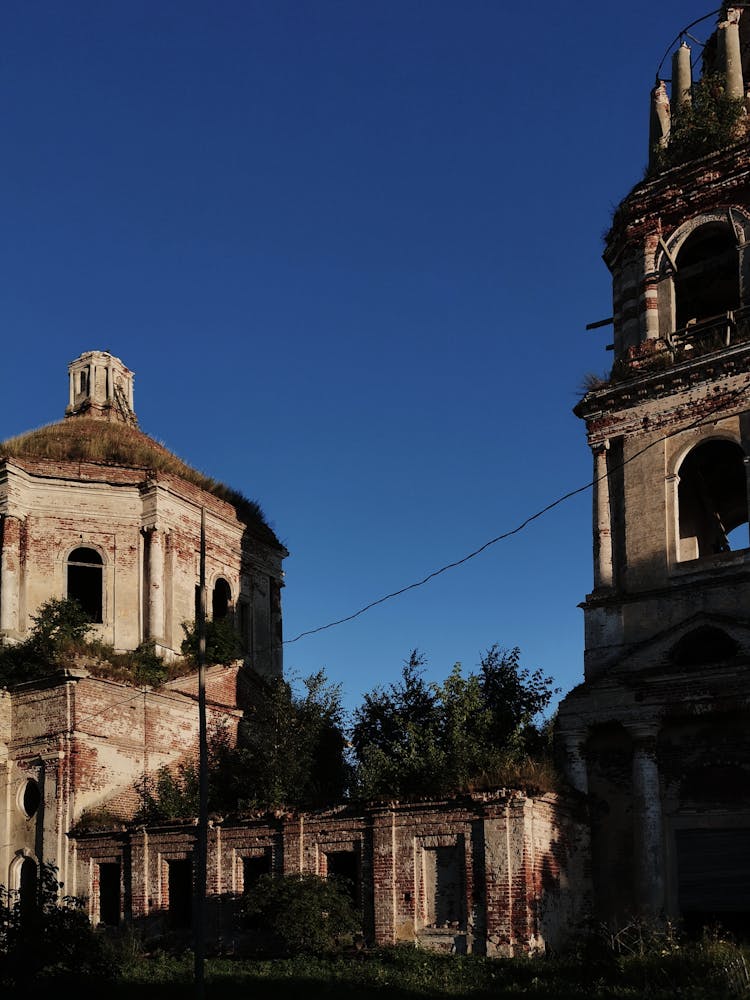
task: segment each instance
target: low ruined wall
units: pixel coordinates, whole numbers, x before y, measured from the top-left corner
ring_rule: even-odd
[[[215,822],[209,828],[207,882],[210,935],[228,948],[237,942],[231,914],[238,897],[253,890],[253,881],[262,871],[346,875],[354,881],[367,941],[379,945],[409,943],[450,952],[507,955],[562,948],[588,907],[588,836],[586,822],[573,801],[552,794],[533,798],[517,791],[504,791],[450,801],[390,804],[354,812],[344,808],[311,814],[260,817],[239,822]],[[74,840],[76,894],[86,896],[91,919],[96,922],[115,908],[121,920],[132,920],[157,933],[190,921],[184,911],[196,841],[196,826],[191,823],[100,834],[80,834]],[[118,864],[120,881],[118,899],[113,897],[112,877]],[[100,886],[101,865],[107,865],[107,897]]]

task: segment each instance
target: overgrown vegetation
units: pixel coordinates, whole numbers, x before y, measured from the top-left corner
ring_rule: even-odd
[[[114,648],[98,639],[89,639],[92,624],[78,601],[68,598],[52,598],[40,606],[36,614],[31,616],[32,627],[27,638],[16,645],[0,647],[0,687],[7,687],[26,681],[38,680],[58,670],[82,662],[88,672],[96,676],[127,683],[157,687],[165,681],[195,669],[190,659],[168,665],[157,652],[155,644],[147,639],[134,649],[121,653],[115,652]]]
[[[216,619],[205,619],[205,663],[210,664],[219,664],[228,665],[243,655],[243,649],[232,621],[228,618]],[[193,664],[198,663],[199,647],[199,640],[198,629],[195,621],[187,621],[182,623],[182,628],[185,636],[181,645],[181,652]]]
[[[335,877],[324,878],[313,874],[268,875],[260,876],[252,892],[243,899],[240,915],[240,926],[250,933],[248,948],[251,954],[261,957],[286,957],[302,955],[323,957],[341,954],[346,947],[353,944],[356,936],[361,934],[361,920],[354,906],[348,885]]]
[[[693,84],[690,103],[673,116],[667,143],[653,150],[651,172],[658,172],[727,147],[741,139],[745,110],[743,98],[731,98],[726,92],[724,76],[720,73],[707,73]]]
[[[263,683],[255,706],[241,722],[236,743],[232,743],[225,728],[215,729],[208,737],[208,794],[210,811],[224,815],[288,808],[314,808],[332,804],[345,798],[350,784],[350,767],[345,756],[344,725],[340,686],[329,684],[322,671],[303,679],[300,693],[280,677]],[[174,769],[163,768],[154,775],[146,775],[136,786],[140,802],[138,821],[149,822],[189,818],[197,814],[199,777],[196,761],[184,761]]]
[[[555,789],[558,779],[552,756],[552,721],[543,717],[556,691],[543,671],[522,668],[519,649],[501,650],[496,644],[483,655],[477,672],[465,675],[458,663],[441,684],[424,680],[425,659],[415,650],[404,664],[400,682],[369,692],[348,722],[343,711],[340,685],[330,684],[322,670],[301,680],[296,686],[281,678],[258,679],[259,689],[253,706],[240,722],[236,743],[221,728],[208,735],[209,810],[223,816],[289,809],[314,809],[347,802],[418,799],[504,787],[522,788],[531,793]],[[140,801],[139,822],[187,819],[196,814],[198,805],[198,769],[191,760],[146,776],[136,785]]]
[[[131,652],[116,653],[112,647],[97,640],[88,640],[92,624],[80,604],[73,599],[51,599],[41,605],[32,619],[32,628],[26,640],[18,644],[0,647],[0,686],[10,686],[17,683],[39,679],[71,663],[74,657],[85,657],[87,671],[95,675],[142,685],[157,686],[179,671],[182,665],[170,670],[158,654],[153,643],[146,640]]]
[[[536,767],[537,788],[552,780],[549,732],[541,719],[555,692],[551,679],[538,669],[530,671],[520,666],[520,649],[503,650],[494,644],[481,659],[478,671],[465,676],[459,663],[442,684],[425,681],[425,658],[415,649],[403,666],[401,680],[366,694],[362,705],[356,709],[350,737],[355,761],[355,796],[366,799],[424,798],[494,785],[532,772],[529,761],[550,763],[546,769]]]
[[[83,416],[73,418],[39,428],[0,443],[0,457],[35,458],[114,465],[160,471],[175,475],[228,502],[236,508],[240,517],[258,536],[275,545],[279,543],[259,504],[212,478],[194,469],[178,458],[163,445],[136,428],[117,422],[110,422]]]
[[[40,866],[37,890],[29,897],[0,887],[0,984],[5,995],[16,990],[22,995],[33,985],[38,986],[50,980],[61,981],[72,987],[82,984],[100,989],[115,980],[120,974],[119,964],[104,938],[96,933],[88,919],[80,899],[62,894],[63,885],[57,879],[57,870],[49,863]]]
[[[390,1000],[413,1000],[418,997],[483,1000],[526,997],[548,1000],[675,1000],[736,1000],[748,996],[747,950],[729,940],[711,934],[698,941],[681,941],[665,950],[664,942],[655,937],[641,953],[621,954],[606,944],[604,934],[600,940],[583,939],[576,951],[559,955],[506,958],[440,954],[405,945],[379,949],[350,950],[338,955],[300,953],[290,957],[267,959],[210,958],[206,963],[206,996],[211,1000],[237,1000],[250,996],[257,1000],[325,997],[329,1000],[386,997]],[[111,1000],[135,995],[161,997],[173,986],[175,995],[188,996],[193,978],[193,955],[153,951],[148,955],[135,951],[124,965],[119,980],[106,989]]]

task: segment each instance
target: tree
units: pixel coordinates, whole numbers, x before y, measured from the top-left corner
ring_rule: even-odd
[[[327,683],[324,672],[320,671],[302,680],[302,693],[295,693],[293,686],[281,678],[259,681],[260,690],[255,704],[240,725],[236,745],[232,744],[226,727],[217,727],[208,736],[208,811],[229,814],[253,809],[310,808],[333,804],[346,796],[351,769],[346,761],[340,686]],[[198,810],[199,777],[197,762],[187,759],[171,769],[164,767],[152,775],[146,775],[135,785],[140,801],[138,816],[141,822],[152,822],[194,816]]]
[[[21,643],[0,649],[0,684],[5,685],[40,678],[57,669],[62,655],[73,649],[84,647],[92,623],[79,603],[73,599],[57,599],[53,598],[43,603],[31,618],[33,627],[27,639]]]
[[[532,753],[540,747],[543,741],[538,722],[559,689],[553,688],[553,680],[539,669],[531,671],[520,666],[520,650],[517,646],[509,650],[500,649],[496,643],[489,648],[481,659],[479,678],[484,702],[491,714],[490,738],[495,745],[503,749],[512,756],[524,753]]]
[[[349,782],[350,770],[345,757],[344,721],[340,685],[329,684],[323,670],[302,679],[300,692],[296,693],[293,685],[281,678],[264,680],[254,706],[241,723],[236,756],[237,767],[234,778],[235,798],[240,805],[249,808],[273,808],[286,805],[309,808],[332,804],[345,796]]]
[[[239,637],[230,618],[224,618],[215,620],[209,619],[205,620],[205,663],[210,664],[222,664],[227,665],[242,656],[243,652]],[[199,639],[197,626],[194,621],[187,621],[182,623],[182,628],[185,636],[181,645],[181,653],[195,662],[198,658],[199,648]]]
[[[385,793],[396,799],[417,795],[434,783],[434,776],[442,771],[444,764],[444,753],[439,741],[439,691],[423,679],[425,659],[417,650],[413,650],[403,665],[400,681],[365,694],[363,705],[354,711],[351,744],[356,761],[356,782],[359,794],[366,798]]]
[[[465,677],[460,664],[456,664],[443,683],[429,683],[424,679],[425,659],[414,649],[402,669],[401,681],[365,694],[363,705],[354,711],[351,741],[355,762],[355,787],[361,798],[408,798],[441,795],[465,789],[482,779],[485,783],[531,755],[546,756],[548,742],[540,719],[553,697],[552,681],[539,670],[530,671],[520,666],[520,650],[502,650],[495,644],[482,656],[478,671]]]

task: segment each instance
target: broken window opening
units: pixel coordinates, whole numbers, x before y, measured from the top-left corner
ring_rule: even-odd
[[[463,927],[465,923],[463,866],[464,862],[463,851],[456,845],[424,849],[423,855],[425,924],[429,927]]]
[[[326,867],[327,877],[335,879],[348,893],[354,905],[359,907],[360,899],[360,864],[358,852],[354,850],[326,851]]]
[[[245,857],[242,860],[243,882],[243,893],[246,894],[252,891],[258,883],[262,875],[271,874],[272,868],[272,857],[270,848],[266,848],[262,854]]]
[[[681,329],[692,323],[725,314],[740,307],[739,264],[735,233],[728,225],[720,223],[707,223],[694,231],[687,239],[678,253],[676,261],[677,269],[674,277],[677,329]]]
[[[99,863],[99,922],[108,926],[118,926],[120,922],[121,895],[120,863]]]
[[[171,860],[167,862],[168,872],[169,924],[174,929],[185,929],[191,927],[192,923],[193,895],[193,884],[192,861],[188,860]]]
[[[218,578],[215,583],[212,593],[212,617],[214,621],[225,619],[228,615],[231,603],[231,589],[228,582],[222,578]]]
[[[744,453],[738,444],[727,440],[711,440],[698,445],[690,451],[680,466],[678,494],[679,518],[679,561],[695,559],[748,546],[748,506]],[[737,529],[746,526],[738,536]]]
[[[67,559],[67,597],[77,601],[92,622],[103,623],[103,561],[101,555],[92,548],[81,547],[74,550]]]
[[[21,924],[27,924],[34,916],[38,908],[38,870],[36,862],[30,858],[26,858],[23,862],[20,872],[19,895],[19,912]]]

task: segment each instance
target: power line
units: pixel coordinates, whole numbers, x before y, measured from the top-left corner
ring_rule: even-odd
[[[492,538],[470,553],[433,571],[422,579],[402,587],[371,602],[350,615],[300,633],[292,639],[284,640],[280,645],[295,643],[301,639],[351,621],[375,607],[410,591],[421,587],[436,577],[473,559],[490,547],[522,531],[530,524],[566,501],[586,491],[614,474],[655,446],[678,434],[715,422],[706,416],[726,407],[728,401],[741,395],[750,384],[750,377],[740,387],[721,399],[714,407],[691,424],[674,429],[661,437],[654,440],[618,465],[608,469],[604,474],[564,494],[529,516],[516,526]]]

